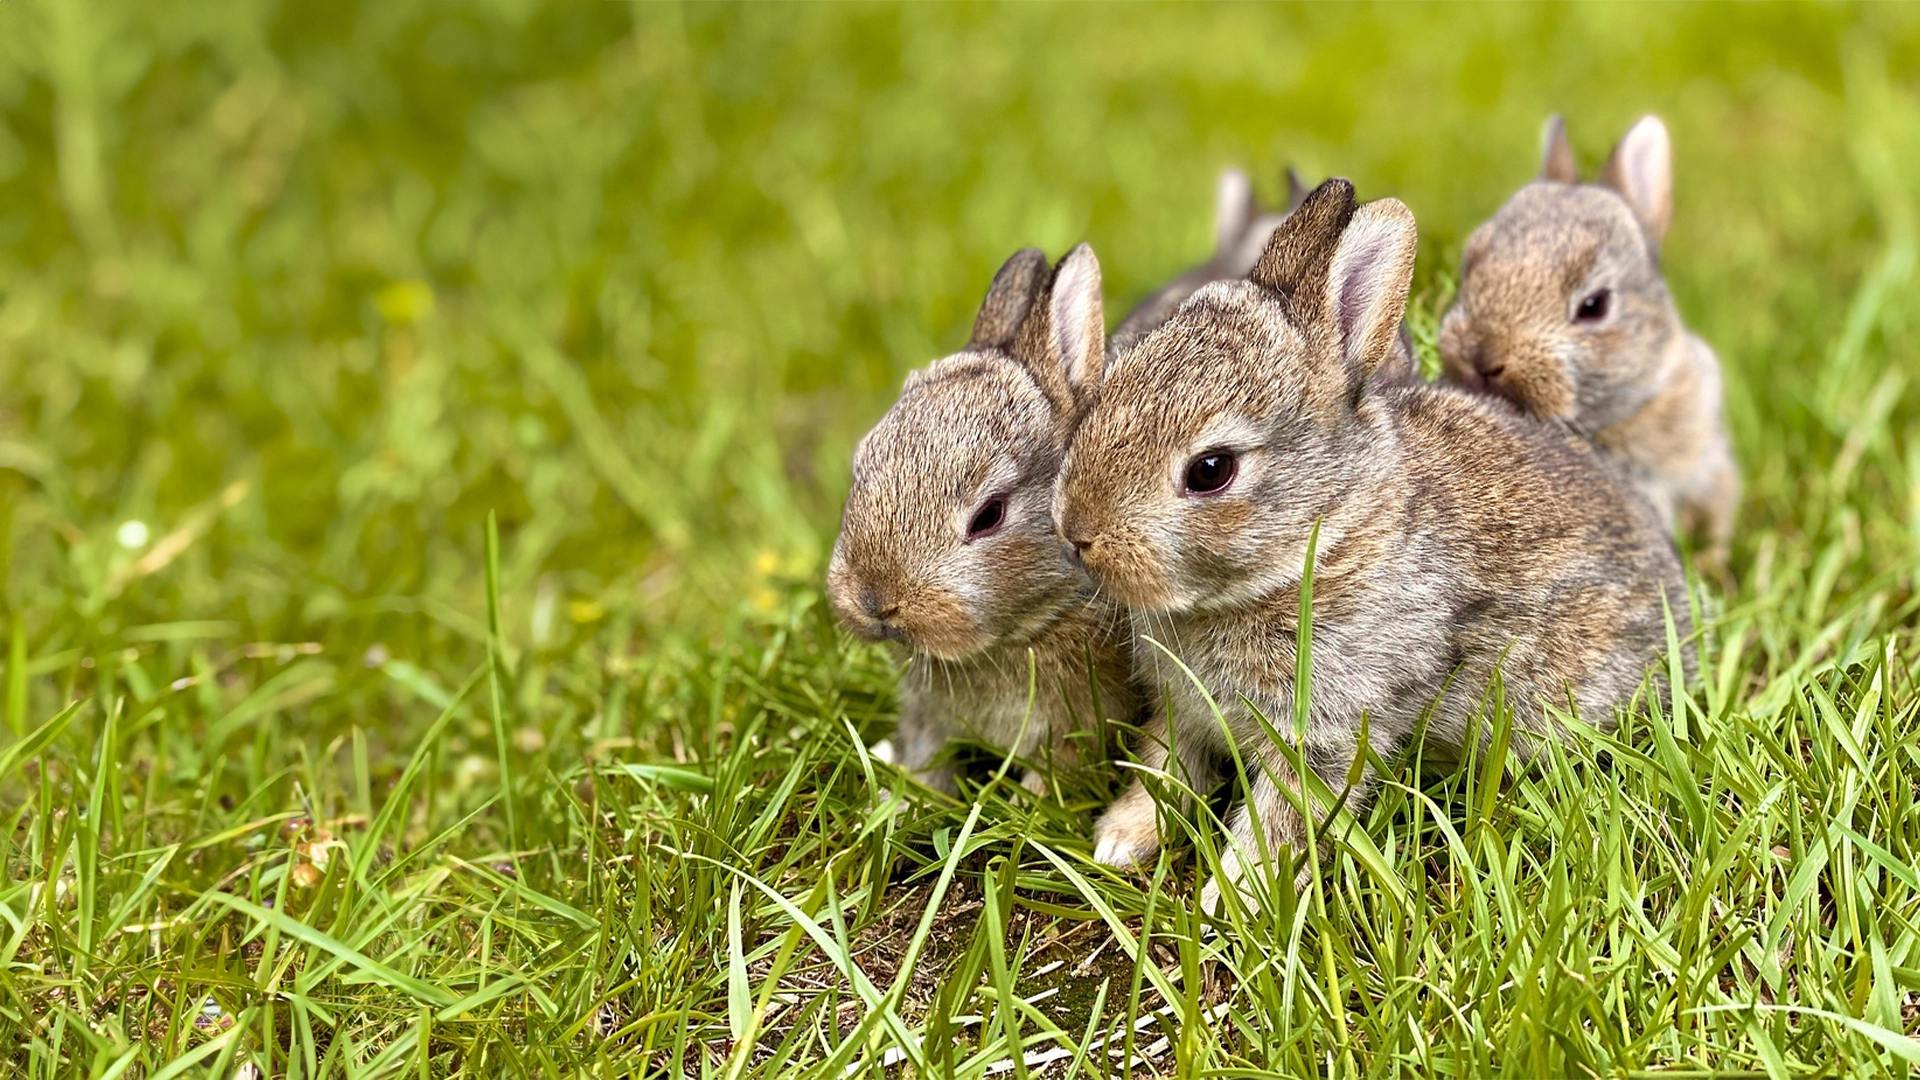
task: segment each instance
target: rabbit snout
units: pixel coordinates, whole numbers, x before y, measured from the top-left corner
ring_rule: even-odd
[[[1099,536],[1084,521],[1073,519],[1062,519],[1058,531],[1064,543],[1067,555],[1075,565],[1084,570],[1088,568],[1089,553],[1099,541]]]
[[[898,602],[870,587],[861,591],[859,607],[868,620],[866,627],[876,638],[898,640],[901,636],[900,628],[891,621],[899,614],[900,606]]]
[[[1086,552],[1096,543],[1097,537],[1082,537],[1070,534],[1066,537],[1067,551],[1070,558],[1078,565],[1084,567],[1086,559]]]
[[[1483,329],[1470,317],[1456,309],[1443,322],[1438,344],[1444,367],[1455,381],[1473,391],[1509,399],[1541,415],[1564,415],[1575,405],[1567,361],[1558,354],[1560,344],[1523,332],[1491,332]],[[1503,320],[1493,319],[1490,323],[1503,326]]]
[[[1060,531],[1072,559],[1104,592],[1118,600],[1144,610],[1160,610],[1174,603],[1173,589],[1162,567],[1164,560],[1147,539],[1126,528],[1115,527],[1069,509],[1060,522]]]
[[[829,600],[842,625],[853,635],[872,642],[896,642],[945,659],[963,656],[980,647],[980,630],[966,604],[949,589],[890,567],[879,572],[864,572],[849,563],[838,563],[829,570]]]
[[[836,564],[829,576],[829,600],[840,622],[852,634],[871,641],[901,640],[900,628],[892,621],[899,615],[900,605],[892,594],[869,582],[861,581],[843,564]]]

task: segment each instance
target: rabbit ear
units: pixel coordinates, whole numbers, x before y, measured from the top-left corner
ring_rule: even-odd
[[[1395,354],[1402,319],[1408,300],[1417,247],[1417,231],[1414,217],[1403,203],[1391,198],[1373,201],[1358,209],[1340,237],[1328,270],[1327,305],[1348,363],[1365,374],[1372,373]]]
[[[1577,168],[1573,150],[1567,137],[1563,119],[1556,113],[1547,120],[1542,137],[1542,160],[1540,174],[1542,180],[1571,184],[1577,182]]]
[[[1330,178],[1309,194],[1296,209],[1279,223],[1250,275],[1250,280],[1286,295],[1297,321],[1305,322],[1324,312],[1325,286],[1329,265],[1356,207],[1353,185],[1343,178]]]
[[[1049,304],[1051,351],[1058,361],[1074,394],[1082,399],[1099,386],[1106,367],[1105,328],[1101,289],[1101,273],[1097,258],[1091,248],[1083,243],[1074,248],[1055,269]]]
[[[1649,236],[1657,242],[1663,238],[1670,222],[1672,206],[1671,152],[1668,131],[1658,116],[1649,114],[1637,121],[1616,146],[1603,169],[1601,182],[1624,196]]]
[[[1017,252],[1004,263],[994,277],[975,319],[967,348],[976,349],[1006,350],[1011,346],[1037,295],[1044,286],[1048,267],[1044,252],[1029,248]]]
[[[1299,207],[1311,192],[1293,166],[1289,165],[1286,169],[1286,176],[1288,191],[1286,210],[1290,213]]]
[[[1216,191],[1216,254],[1225,253],[1236,246],[1259,213],[1248,176],[1240,169],[1230,168],[1223,171],[1219,179]]]

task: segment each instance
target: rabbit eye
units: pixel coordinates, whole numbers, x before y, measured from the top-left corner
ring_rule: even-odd
[[[1575,322],[1592,322],[1604,319],[1610,310],[1611,292],[1607,289],[1599,289],[1580,300],[1575,312]]]
[[[1207,453],[1195,458],[1190,464],[1186,473],[1185,484],[1187,494],[1206,496],[1220,493],[1230,485],[1237,472],[1237,459],[1232,453],[1216,452]]]
[[[967,540],[971,541],[988,535],[999,529],[1004,522],[1006,514],[1006,501],[1004,497],[997,496],[990,499],[977,510],[968,527]]]

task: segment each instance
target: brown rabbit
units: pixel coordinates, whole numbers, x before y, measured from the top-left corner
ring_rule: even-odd
[[[936,789],[953,792],[954,774],[938,757],[950,740],[964,735],[1031,759],[1067,764],[1104,748],[1103,718],[1135,719],[1140,702],[1131,680],[1124,613],[1098,597],[1052,533],[1050,494],[1087,379],[1062,363],[1063,353],[1099,357],[1105,329],[1098,321],[1049,323],[1045,297],[1050,273],[1043,254],[1029,248],[1009,258],[994,278],[965,349],[909,376],[900,398],[856,448],[852,483],[828,573],[828,597],[846,628],[863,638],[897,642],[911,658],[900,686],[901,714],[892,752],[896,762]],[[1099,296],[1098,264],[1083,247],[1064,260],[1051,288],[1063,294]],[[1045,773],[1031,769],[1022,780],[1031,791],[1045,792]],[[1029,653],[1039,678],[1030,684]]]
[[[1497,669],[1523,754],[1558,730],[1549,708],[1576,705],[1585,722],[1605,727],[1632,698],[1666,639],[1666,611],[1688,635],[1685,583],[1672,543],[1649,506],[1587,444],[1498,402],[1449,389],[1383,379],[1407,300],[1417,238],[1411,213],[1390,198],[1357,208],[1350,183],[1327,181],[1277,230],[1249,280],[1206,285],[1160,328],[1111,360],[1090,410],[1072,437],[1054,498],[1056,523],[1103,591],[1129,608],[1137,636],[1135,657],[1155,705],[1139,757],[1150,772],[1178,759],[1180,778],[1195,792],[1212,788],[1232,739],[1247,760],[1251,791],[1230,817],[1231,845],[1201,899],[1208,909],[1266,853],[1304,846],[1305,820],[1282,787],[1300,790],[1290,765],[1252,709],[1285,734],[1293,730],[1295,652],[1302,570],[1316,522],[1310,698],[1300,756],[1336,793],[1345,788],[1364,722],[1373,750],[1391,752],[1432,708],[1426,736],[1456,750],[1468,739]],[[1162,841],[1155,801],[1136,780],[1095,824],[1095,858],[1120,867],[1148,858]],[[1055,293],[1054,320],[1099,321],[1087,291]],[[1369,771],[1350,799],[1364,806],[1373,782]]]
[[[1693,535],[1710,563],[1724,562],[1739,497],[1738,475],[1724,423],[1720,368],[1712,348],[1685,329],[1660,271],[1659,256],[1672,208],[1669,137],[1660,119],[1650,115],[1637,122],[1615,147],[1596,185],[1578,183],[1572,151],[1558,116],[1548,121],[1541,177],[1523,188],[1469,238],[1463,253],[1459,297],[1442,321],[1438,345],[1448,377],[1463,386],[1503,395],[1533,414],[1565,420],[1622,464],[1669,525]]]

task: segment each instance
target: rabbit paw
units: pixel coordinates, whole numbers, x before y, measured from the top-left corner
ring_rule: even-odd
[[[1235,853],[1230,851],[1223,854],[1220,871],[1203,886],[1199,896],[1200,910],[1209,918],[1219,917],[1222,894],[1230,887],[1236,891],[1242,907],[1250,914],[1259,912],[1266,904],[1268,897],[1262,895],[1262,889],[1270,887],[1266,874],[1272,872],[1258,865],[1250,869],[1242,865]],[[1293,888],[1298,895],[1310,888],[1314,865],[1311,860],[1301,860],[1293,878]]]
[[[1095,860],[1101,864],[1118,868],[1136,867],[1152,858],[1159,846],[1157,810],[1151,799],[1139,800],[1122,800],[1112,806],[1096,823],[1093,836]]]

